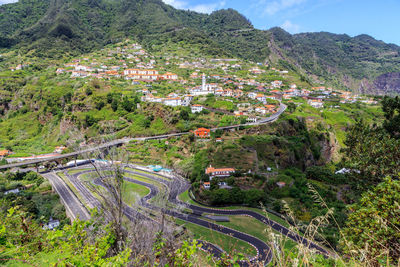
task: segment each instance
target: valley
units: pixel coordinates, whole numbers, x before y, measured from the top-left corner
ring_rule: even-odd
[[[398,77],[400,70],[400,46],[381,42],[367,35],[350,36],[325,32],[291,34],[278,27],[265,30],[256,29],[248,19],[234,9],[215,10],[209,14],[175,8],[161,0],[67,1],[22,0],[0,6],[0,265],[11,266],[297,266],[397,266],[400,258],[399,241],[400,105]]]

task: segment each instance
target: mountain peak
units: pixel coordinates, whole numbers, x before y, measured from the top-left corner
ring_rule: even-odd
[[[246,29],[253,28],[253,26],[251,22],[245,17],[237,11],[233,9],[229,8],[230,9],[222,9],[211,13],[208,19],[208,22],[218,27],[222,30],[229,30],[227,31]]]

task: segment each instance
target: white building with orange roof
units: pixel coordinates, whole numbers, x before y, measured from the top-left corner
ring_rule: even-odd
[[[254,92],[249,92],[247,95],[249,98],[254,99],[256,98],[258,94]]]
[[[210,189],[210,182],[204,182],[203,185],[204,189]]]
[[[316,108],[323,108],[324,104],[323,104],[322,100],[318,100],[310,99],[309,101],[308,99],[308,104],[313,107]]]
[[[272,82],[271,81],[271,86],[274,88],[280,88],[282,85],[282,81],[276,80]]]
[[[270,114],[271,113],[272,113],[276,111],[276,105],[266,105],[264,106]]]
[[[200,77],[198,74],[198,72],[193,72],[190,76],[190,78],[195,79]]]
[[[224,90],[222,89],[218,89],[214,91],[216,92],[214,94],[217,96],[222,96],[224,94]]]
[[[176,80],[178,79],[178,75],[174,73],[169,72],[165,72],[167,73],[160,75],[160,78],[166,80]]]
[[[169,106],[175,107],[183,105],[182,104],[182,99],[179,97],[173,97],[169,98],[165,98],[163,101],[163,104]]]
[[[307,96],[312,92],[306,89],[302,89],[301,91],[301,95],[303,96]]]
[[[90,75],[86,72],[82,71],[72,71],[71,76],[71,78],[83,78],[88,76]]]
[[[225,89],[223,92],[222,96],[228,97],[232,97],[233,95],[233,90],[229,89]]]
[[[234,90],[233,92],[233,96],[236,97],[242,97],[243,95],[243,91],[241,90]]]
[[[260,107],[256,107],[255,110],[256,113],[260,113],[260,114],[264,115],[268,113],[266,108],[264,107],[258,106]]]
[[[204,108],[203,106],[198,104],[195,104],[191,106],[191,112],[194,113],[200,113]]]
[[[264,103],[265,101],[266,103],[266,99],[265,95],[261,94],[257,94],[256,98],[255,99],[259,101]]]
[[[117,78],[121,77],[121,75],[118,71],[112,70],[108,71],[106,71],[106,75],[109,77],[112,77]]]
[[[205,174],[209,175],[211,181],[213,179],[211,178],[218,177],[222,178],[224,177],[228,177],[235,173],[235,169],[233,168],[215,168],[210,165],[205,171]]]

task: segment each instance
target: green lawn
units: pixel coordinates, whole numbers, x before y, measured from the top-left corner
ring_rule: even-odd
[[[129,168],[126,168],[126,170],[138,172],[138,173],[149,174],[149,173],[159,178],[169,181],[170,179],[165,177],[153,172],[148,172],[141,170]]]
[[[229,253],[237,252],[245,255],[251,257],[256,255],[256,250],[248,243],[218,232],[213,231],[209,229],[195,224],[189,223],[179,219],[175,221],[180,225],[184,225],[192,235],[194,239],[198,239],[207,241],[219,246],[225,251]]]
[[[78,169],[70,170],[69,169],[68,174],[72,175],[78,173],[89,170],[92,170],[90,168],[87,168],[83,169]]]
[[[218,207],[218,209],[230,210],[234,210],[238,209],[247,210],[253,211],[265,216],[274,221],[286,227],[289,227],[290,225],[288,222],[281,218],[271,213],[266,213],[262,210],[257,208],[246,207],[238,206],[230,206],[228,207]],[[207,206],[205,206],[197,203],[192,200],[189,196],[189,195],[188,191],[186,191],[181,194],[178,197],[181,201],[187,203],[195,205],[210,208]]]
[[[149,189],[146,187],[138,184],[127,182],[126,182],[123,189],[123,199],[125,203],[130,204],[134,204],[136,201],[138,196],[141,198],[145,196],[150,193],[150,189]]]
[[[261,222],[253,218],[245,216],[229,216],[230,222],[222,222],[218,224],[240,231],[256,237],[261,240],[268,244],[271,240],[269,239],[268,234],[266,230],[268,226]],[[290,240],[282,236],[282,244],[284,244],[285,250],[290,251],[297,246],[294,241]],[[278,234],[278,231],[271,230],[276,234]]]

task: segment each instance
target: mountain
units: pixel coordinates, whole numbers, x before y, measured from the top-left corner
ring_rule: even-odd
[[[295,71],[311,84],[334,86],[340,88],[348,88],[366,93],[383,94],[394,94],[400,92],[400,81],[396,78],[400,72],[400,47],[379,41],[367,35],[353,37],[324,32],[314,33],[305,33],[292,35],[279,28],[264,30],[255,29],[249,20],[233,9],[220,10],[207,15],[191,11],[177,10],[159,0],[20,0],[19,2],[0,6],[0,47],[11,49],[19,48],[21,52],[34,51],[35,55],[42,57],[60,57],[69,54],[74,55],[91,51],[121,40],[126,37],[134,37],[149,49],[155,44],[161,44],[168,41],[177,42],[183,41],[189,44],[200,44],[208,54],[232,56],[259,62],[267,62],[274,66]]]

